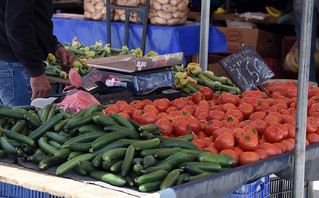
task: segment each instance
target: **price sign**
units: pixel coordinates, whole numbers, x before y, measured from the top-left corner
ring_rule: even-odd
[[[249,90],[253,88],[258,87],[264,91],[266,91],[262,88],[261,84],[267,80],[274,76],[274,74],[272,71],[252,46],[247,46],[239,51],[230,55],[223,59],[219,61],[221,65],[236,84],[242,92],[246,90]]]

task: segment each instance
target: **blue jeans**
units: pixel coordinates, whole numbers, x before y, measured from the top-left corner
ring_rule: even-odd
[[[311,49],[310,62],[309,81],[317,82],[316,75],[315,64],[314,60],[315,48],[316,41],[317,29],[319,13],[319,0],[314,0],[313,19],[312,27],[311,40]],[[302,14],[302,0],[294,0],[294,6],[295,22],[296,34],[298,42],[298,48],[300,45],[301,28]]]
[[[27,105],[31,103],[32,89],[31,91],[30,81],[30,77],[23,66],[20,62],[12,62],[0,61],[0,102],[6,105],[13,106],[23,105]]]

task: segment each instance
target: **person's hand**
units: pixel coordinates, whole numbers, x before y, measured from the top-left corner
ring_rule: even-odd
[[[55,55],[57,59],[58,60],[62,71],[66,71],[67,72],[71,69],[73,62],[75,58],[75,55],[71,52],[69,51],[59,44],[55,51]]]
[[[31,77],[30,79],[30,83],[32,91],[32,96],[31,100],[51,93],[51,86],[45,74],[40,75],[42,76],[35,77]]]

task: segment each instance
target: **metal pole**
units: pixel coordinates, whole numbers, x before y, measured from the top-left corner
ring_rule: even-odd
[[[294,185],[293,197],[298,198],[303,198],[304,196],[305,155],[306,126],[307,116],[308,85],[309,75],[310,62],[311,46],[311,37],[313,16],[313,12],[314,0],[307,0],[303,2],[302,17],[301,29],[299,59],[298,80],[298,90],[297,101],[296,124],[296,138],[294,164]]]
[[[201,16],[200,35],[200,44],[199,61],[200,67],[205,71],[207,70],[208,60],[208,50],[209,32],[209,28],[210,8],[210,1],[208,0],[202,0],[201,3]]]

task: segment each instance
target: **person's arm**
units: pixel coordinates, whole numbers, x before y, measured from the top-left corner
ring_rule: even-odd
[[[41,75],[45,72],[45,68],[39,54],[42,54],[41,50],[38,46],[36,38],[36,31],[32,23],[33,22],[32,17],[34,13],[33,11],[35,2],[34,0],[8,0],[6,6],[6,17],[5,15],[6,28],[9,42],[12,48],[15,55],[19,59],[30,74],[31,77],[36,77]]]

